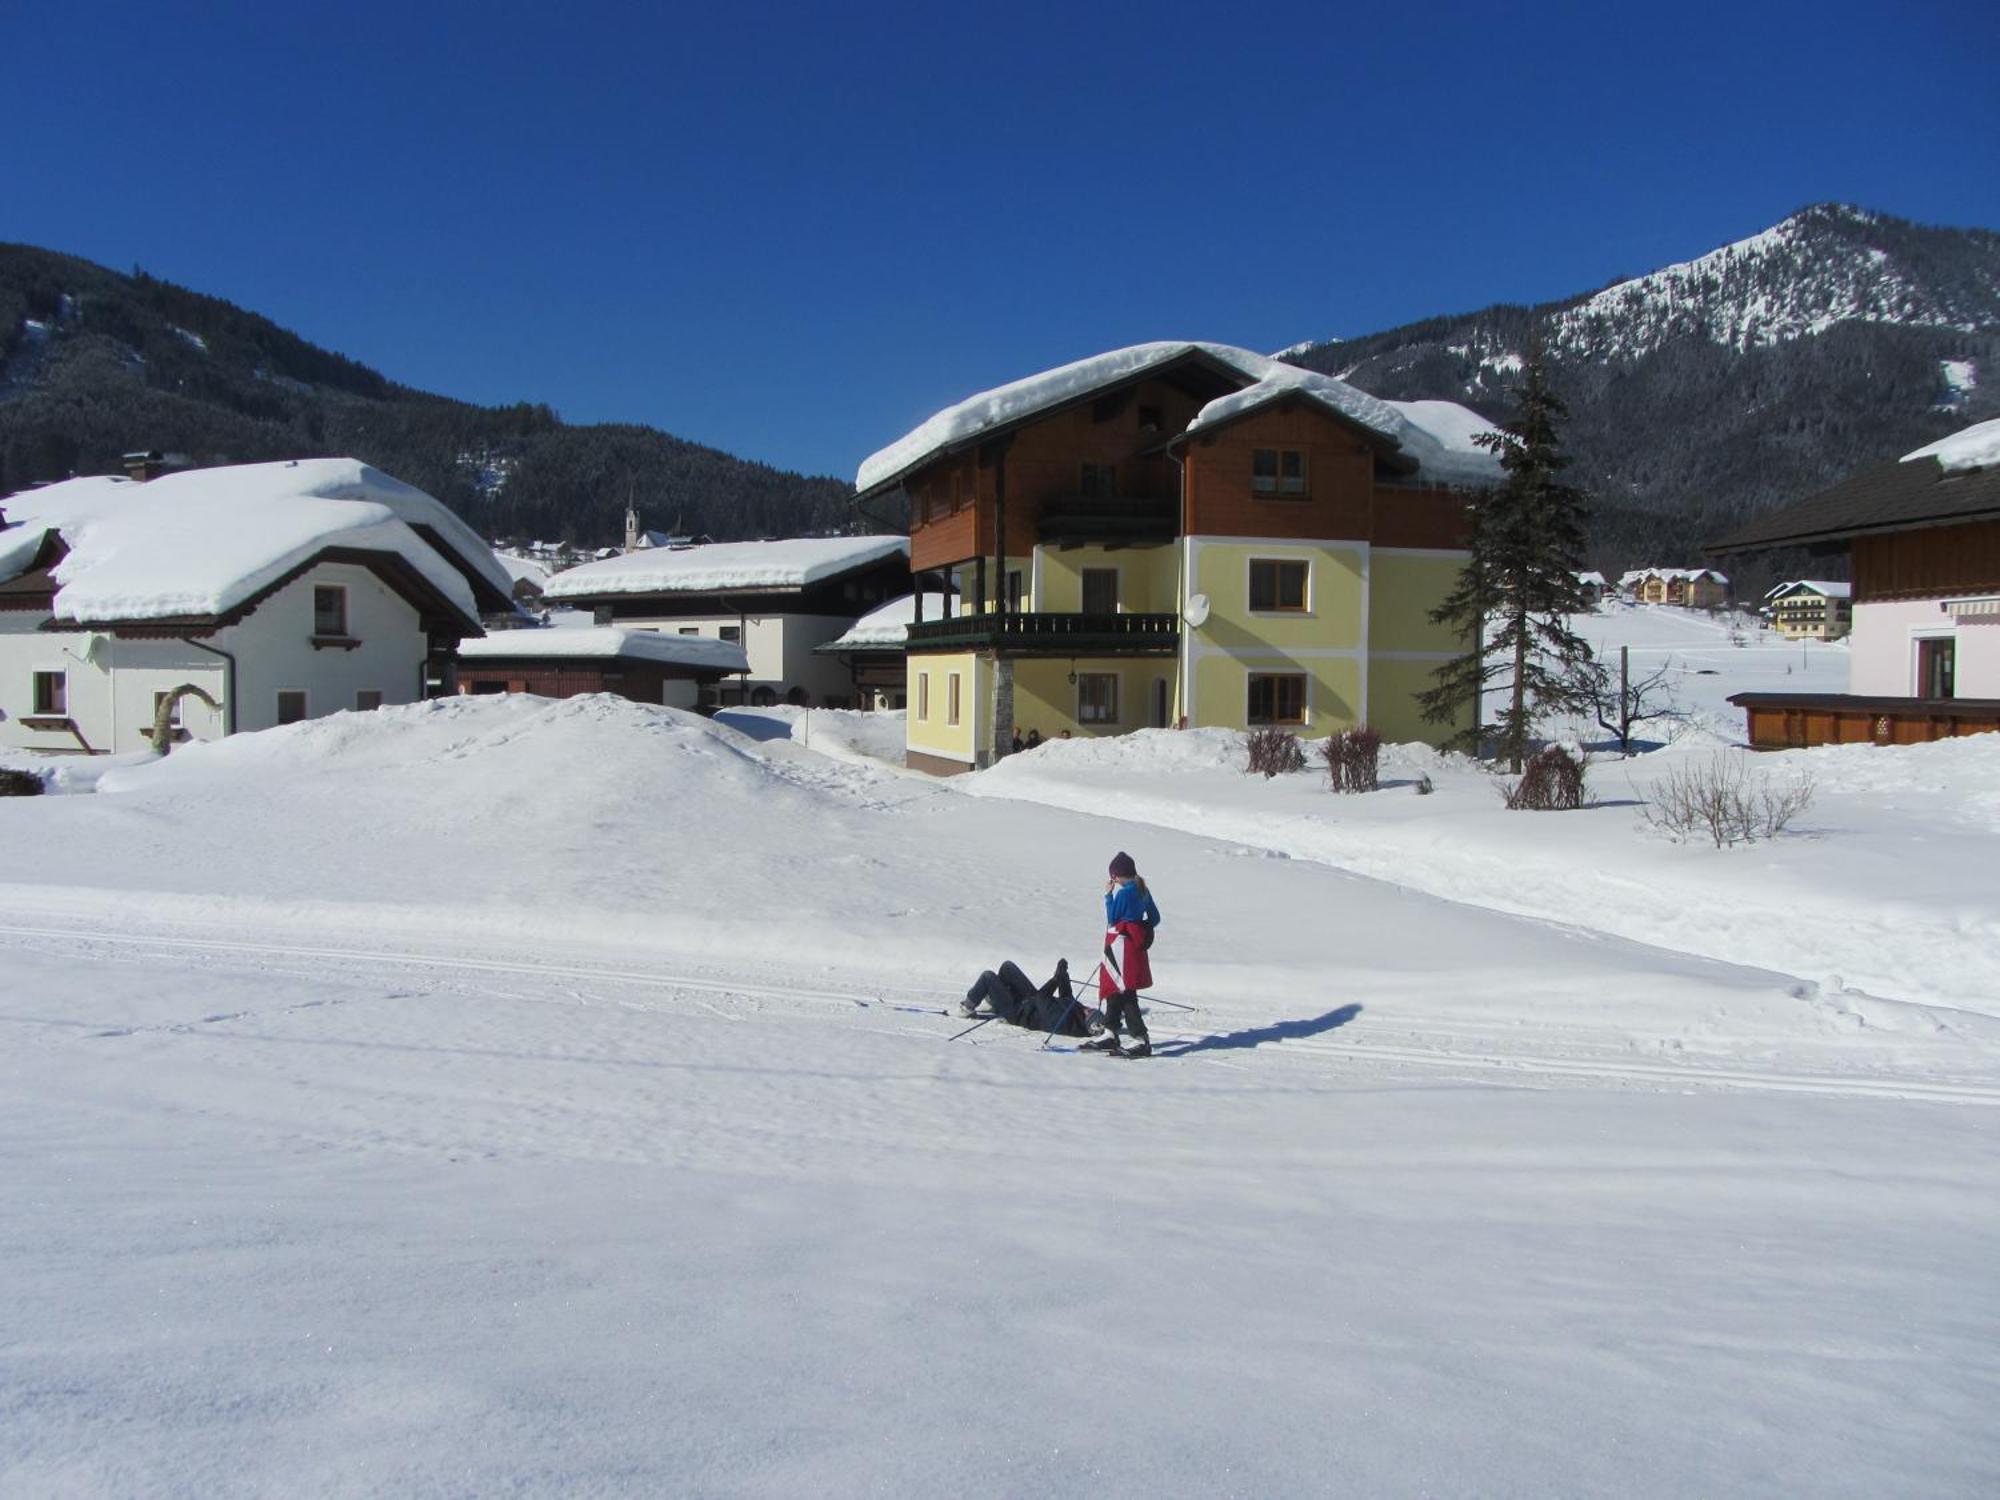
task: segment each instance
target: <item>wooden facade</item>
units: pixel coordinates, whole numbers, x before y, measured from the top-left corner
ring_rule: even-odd
[[[1838,695],[1744,693],[1731,696],[1729,702],[1746,710],[1749,743],[1755,749],[1794,749],[1826,744],[1869,743],[1882,745],[1919,743],[2000,729],[2000,700],[1891,698]]]
[[[1850,547],[1853,601],[1859,603],[1938,597],[1954,593],[2000,593],[2000,524],[1982,522],[1917,528],[1883,535],[1854,537]]]
[[[460,694],[530,693],[555,699],[600,692],[615,694],[639,703],[692,705],[700,688],[718,683],[726,674],[718,670],[650,660],[623,658],[585,659],[487,656],[459,661],[457,676]],[[675,694],[666,685],[677,681],[692,685]]]

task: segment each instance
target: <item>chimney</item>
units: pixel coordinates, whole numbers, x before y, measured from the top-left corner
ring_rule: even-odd
[[[163,473],[166,468],[165,455],[158,451],[138,451],[125,454],[122,461],[127,476],[135,482],[145,482]]]

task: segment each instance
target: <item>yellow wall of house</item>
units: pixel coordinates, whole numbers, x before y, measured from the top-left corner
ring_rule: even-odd
[[[976,758],[977,734],[991,690],[981,660],[971,653],[909,656],[906,669],[907,693],[906,746],[911,750],[972,763]],[[959,721],[955,726],[949,722],[950,680],[954,673],[960,678]],[[929,678],[927,713],[919,711],[924,702],[922,681]]]
[[[1351,546],[1305,542],[1262,543],[1209,541],[1201,540],[1195,563],[1194,591],[1209,596],[1211,613],[1199,636],[1204,644],[1233,652],[1286,652],[1314,649],[1357,649],[1362,645],[1363,552]],[[1297,560],[1308,563],[1307,607],[1304,612],[1251,611],[1249,578],[1252,559]]]
[[[1082,571],[1087,568],[1115,568],[1119,573],[1118,605],[1123,613],[1171,612],[1177,608],[1178,548],[1169,546],[1111,549],[1087,546],[1068,549],[1039,548],[1040,587],[1031,609],[1062,613],[1082,610]]]
[[[1417,697],[1437,684],[1433,674],[1440,662],[1427,660],[1375,660],[1370,663],[1369,720],[1388,742],[1422,741],[1436,746],[1471,722],[1471,704],[1464,705],[1455,719],[1447,723],[1433,723],[1423,720]]]
[[[1288,726],[1303,737],[1316,737],[1356,725],[1361,719],[1363,668],[1359,657],[1292,656],[1275,652],[1198,656],[1194,671],[1194,723],[1247,729],[1249,679],[1252,673],[1300,673],[1307,677],[1305,725]]]
[[[1017,658],[1014,663],[1014,724],[1025,736],[1030,729],[1039,729],[1044,739],[1057,738],[1067,729],[1074,737],[1113,735],[1154,725],[1156,683],[1164,683],[1168,714],[1172,714],[1175,661],[1170,657],[1122,658]],[[1071,673],[1110,673],[1118,678],[1117,722],[1085,725],[1077,718],[1078,688],[1067,680]]]
[[[1454,588],[1464,564],[1464,556],[1415,556],[1377,551],[1370,559],[1369,642],[1370,651],[1423,651],[1456,654],[1465,644],[1452,626],[1430,622],[1428,615]]]

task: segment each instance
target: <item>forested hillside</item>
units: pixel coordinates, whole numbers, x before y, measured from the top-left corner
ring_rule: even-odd
[[[2000,236],[1988,231],[1931,228],[1840,205],[1820,205],[1736,245],[1593,293],[1534,307],[1504,306],[1288,351],[1287,358],[1392,399],[1457,399],[1495,418],[1507,415],[1509,388],[1531,337],[1545,341],[1556,385],[1571,410],[1568,438],[1578,477],[1598,497],[1590,544],[1593,563],[1611,572],[1639,564],[1694,563],[1701,544],[1753,515],[1807,495],[1863,464],[1905,452],[2000,410]],[[1796,559],[1764,560],[1782,571]]]
[[[847,483],[776,470],[639,425],[568,425],[544,404],[484,408],[399,386],[365,365],[308,343],[260,315],[135,271],[130,277],[77,258],[22,245],[0,245],[0,494],[73,474],[116,471],[122,453],[144,448],[183,453],[205,464],[345,454],[363,459],[440,497],[487,535],[609,544],[621,536],[627,498],[637,503],[648,526],[734,539],[846,528],[852,521]]]

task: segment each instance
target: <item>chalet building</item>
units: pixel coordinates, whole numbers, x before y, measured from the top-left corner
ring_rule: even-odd
[[[718,687],[716,702],[768,705],[780,702],[835,707],[852,706],[856,698],[852,674],[842,662],[815,649],[845,632],[862,614],[910,590],[909,540],[900,534],[644,548],[555,574],[543,588],[546,604],[590,610],[597,624],[731,642],[745,651],[748,671]]]
[[[515,629],[461,642],[457,654],[459,692],[467,694],[531,693],[556,699],[603,691],[641,702],[693,710],[723,679],[747,671],[747,658],[740,643],[652,631],[605,627]]]
[[[815,649],[842,662],[852,676],[855,700],[860,707],[879,710],[904,710],[907,705],[907,635],[909,626],[923,614],[934,620],[944,618],[951,600],[943,593],[931,592],[920,602],[915,594],[901,596],[866,614],[838,638]]]
[[[1637,602],[1700,609],[1717,609],[1726,607],[1730,599],[1728,576],[1709,568],[1648,568],[1631,571],[1621,577],[1621,590],[1630,592]]]
[[[1586,605],[1594,609],[1606,595],[1610,587],[1602,572],[1589,571],[1575,573],[1579,592]]]
[[[145,744],[162,701],[189,684],[207,697],[180,699],[179,736],[208,739],[341,711],[399,704],[449,690],[453,650],[461,638],[480,635],[482,615],[512,615],[511,579],[482,540],[434,498],[351,458],[171,471],[149,479],[113,476],[76,479],[9,497],[0,536],[0,746],[91,753],[135,750]]]
[[[1746,710],[1752,745],[1775,748],[1835,742],[1907,743],[2000,728],[2000,418],[1973,426],[1897,460],[1867,467],[1832,488],[1754,522],[1710,547],[1721,554],[1803,546],[1820,553],[1846,552],[1850,560],[1851,624],[1848,694],[1739,693],[1729,700]]]
[[[1766,595],[1764,610],[1776,632],[1788,639],[1834,640],[1847,635],[1851,626],[1850,585],[1844,582],[1812,580],[1793,580],[1776,585]]]
[[[917,613],[906,630],[907,762],[942,774],[991,763],[1017,733],[1108,735],[1148,726],[1281,727],[1312,736],[1368,721],[1392,739],[1438,740],[1461,725],[1423,722],[1415,698],[1463,642],[1427,618],[1465,564],[1467,491],[1496,482],[1498,463],[1470,439],[1489,424],[1452,402],[1383,403],[1343,383],[1221,344],[1155,343],[1114,351],[977,395],[941,412],[861,465],[856,500],[870,515],[907,500],[912,567],[945,576],[951,601],[942,620]]]

